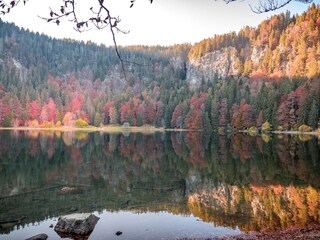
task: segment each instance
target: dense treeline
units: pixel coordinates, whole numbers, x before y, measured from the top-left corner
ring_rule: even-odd
[[[288,12],[271,18],[263,22],[256,28],[246,27],[238,33],[231,33],[204,40],[192,46],[187,44],[168,47],[154,46],[136,46],[120,48],[123,59],[140,64],[126,64],[127,73],[125,78],[113,48],[66,39],[61,41],[20,29],[11,24],[0,22],[0,126],[36,126],[50,127],[54,125],[80,126],[128,123],[137,126],[148,124],[170,128],[207,129],[248,129],[252,127],[265,129],[296,130],[309,130],[318,128],[320,112],[320,83],[319,79],[320,69],[320,6],[312,5],[308,11],[299,16],[290,17]],[[199,79],[197,87],[192,86],[187,79],[188,65],[192,59],[198,59],[213,51],[229,51],[236,63],[236,71],[228,73],[225,80],[218,76],[208,79]]]

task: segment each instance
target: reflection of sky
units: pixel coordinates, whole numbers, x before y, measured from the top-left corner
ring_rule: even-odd
[[[93,213],[101,218],[100,219],[97,224],[89,239],[97,240],[112,239],[174,239],[186,237],[197,237],[202,238],[219,236],[241,234],[240,230],[221,227],[217,227],[210,223],[206,223],[193,216],[183,216],[170,214],[166,212],[150,213],[136,213],[120,211],[122,212],[111,212],[105,211],[101,213]],[[10,240],[23,239],[42,233],[46,233],[49,237],[48,239],[59,239],[59,236],[54,232],[53,228],[49,228],[50,224],[56,225],[56,219],[51,219],[31,226],[31,224],[23,228],[14,231],[9,235],[0,235],[0,239],[6,239]],[[119,236],[114,235],[117,231],[121,231],[124,233]]]
[[[218,34],[227,33],[231,31],[238,31],[245,26],[256,26],[263,20],[274,14],[288,10],[294,13],[300,13],[306,10],[310,5],[292,1],[290,4],[278,11],[264,14],[256,14],[251,11],[249,4],[256,5],[258,1],[254,0],[238,0],[237,2],[226,4],[221,0],[154,0],[152,5],[148,0],[138,0],[133,8],[129,8],[130,4],[130,0],[113,0],[108,2],[112,13],[116,16],[120,16],[121,20],[121,26],[123,30],[130,30],[130,33],[125,35],[121,34],[117,34],[117,40],[120,45],[167,45],[177,43],[193,43]],[[74,31],[68,22],[64,22],[59,26],[39,19],[37,16],[47,17],[49,14],[48,5],[59,11],[60,5],[53,2],[55,1],[30,0],[25,7],[21,6],[11,11],[10,15],[4,17],[3,20],[13,21],[19,26],[60,38],[72,38],[86,41],[90,40],[94,42],[103,43],[107,45],[112,45],[112,39],[108,30],[98,31],[94,30],[80,34]],[[88,10],[88,1],[80,1],[77,5],[81,13],[84,9]],[[315,0],[314,3],[319,4],[320,0]],[[79,14],[79,18],[81,19],[81,14]],[[82,16],[88,16],[84,13]]]

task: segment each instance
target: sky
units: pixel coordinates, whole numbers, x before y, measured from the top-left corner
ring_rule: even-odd
[[[301,3],[294,1],[282,9],[270,13],[258,14],[254,13],[250,8],[249,4],[257,4],[258,0],[241,0],[227,4],[222,0],[153,0],[152,4],[147,0],[137,0],[132,8],[130,8],[130,0],[105,0],[106,5],[108,6],[112,15],[117,16],[121,19],[119,26],[123,31],[129,31],[128,34],[117,33],[116,38],[118,45],[160,45],[165,46],[183,43],[194,43],[218,34],[228,33],[232,31],[238,31],[245,26],[250,26],[255,27],[262,21],[268,18],[272,15],[289,10],[293,14],[301,13],[306,10],[310,5]],[[70,22],[66,20],[62,22],[59,26],[53,23],[48,23],[39,17],[48,17],[50,12],[49,7],[56,10],[60,9],[62,0],[29,0],[24,7],[22,3],[13,9],[7,16],[1,16],[2,20],[15,23],[18,26],[31,31],[42,33],[55,38],[68,38],[85,41],[91,41],[100,44],[113,45],[111,33],[108,29],[97,30],[93,28],[89,31],[79,33],[74,30]],[[79,16],[87,16],[91,5],[94,0],[81,0],[77,5]],[[320,0],[314,0],[314,3],[320,4]]]

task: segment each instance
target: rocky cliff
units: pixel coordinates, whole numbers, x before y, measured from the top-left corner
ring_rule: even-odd
[[[191,85],[199,85],[203,80],[207,82],[216,80],[221,79],[225,79],[231,77],[237,78],[243,74],[243,70],[244,64],[239,55],[236,48],[231,46],[214,51],[209,52],[198,58],[190,58],[187,63],[187,79]],[[251,48],[248,46],[241,52],[246,52],[246,59],[250,62],[250,66],[254,69],[258,70],[263,60],[265,54],[268,49],[267,47],[263,47],[255,46]],[[284,69],[288,69],[287,62],[281,67]]]
[[[233,47],[229,47],[223,49],[207,53],[203,56],[199,58],[195,59],[190,59],[187,64],[187,80],[192,84],[196,85],[200,83],[202,79],[209,81],[213,79],[221,78],[225,78],[230,75],[234,75],[234,76],[238,75],[238,70],[236,64],[237,57],[235,53],[236,53],[236,49]]]
[[[224,78],[232,76],[247,77],[256,79],[259,78],[279,79],[285,77],[292,78],[307,78],[312,79],[320,74],[320,44],[319,40],[320,24],[320,7],[313,4],[304,14],[297,16],[291,17],[289,12],[274,16],[264,21],[256,28],[245,27],[237,33],[233,32],[226,34],[203,40],[193,45],[189,53],[188,70],[187,78],[190,83],[195,84],[199,84],[202,80],[209,81],[215,79]]]

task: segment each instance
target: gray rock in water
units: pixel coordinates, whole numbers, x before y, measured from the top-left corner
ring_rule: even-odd
[[[39,234],[32,237],[25,239],[28,240],[46,240],[48,237],[49,236],[43,233],[41,234]]]
[[[76,235],[88,235],[92,232],[95,227],[96,224],[99,219],[98,217],[90,213],[76,213],[74,214],[66,215],[59,218],[57,223],[54,228],[54,229],[59,235],[63,234],[63,235],[67,234]]]

